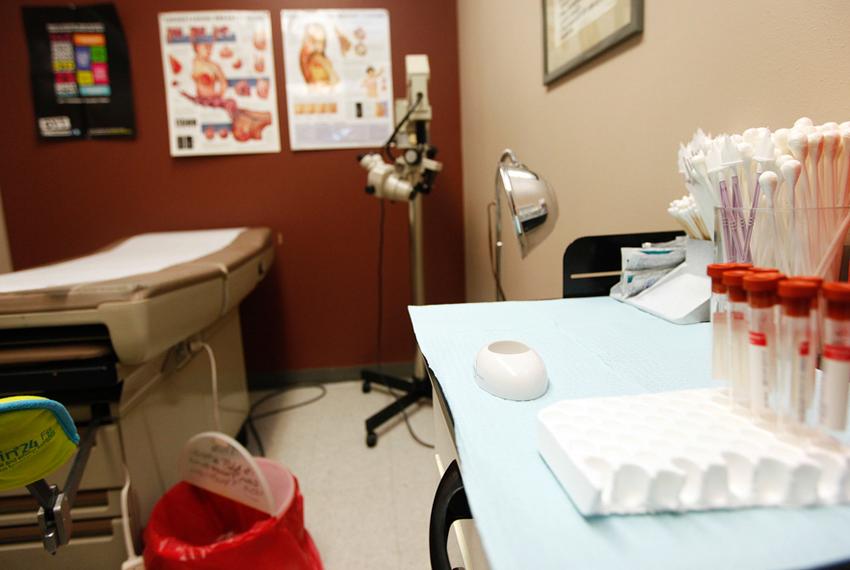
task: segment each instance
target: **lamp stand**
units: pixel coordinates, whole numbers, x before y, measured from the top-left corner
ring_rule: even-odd
[[[501,256],[503,244],[501,237],[501,195],[497,184],[495,192],[495,243],[494,247],[495,267],[495,283],[496,301],[504,301],[505,299],[501,285]]]
[[[504,301],[505,298],[501,284],[501,255],[503,244],[501,237],[501,194],[498,182],[499,173],[497,170],[497,177],[495,187],[495,243],[494,247],[495,267],[495,279],[496,301]],[[497,164],[501,165],[506,159],[510,159],[510,163],[514,165],[520,165],[516,155],[511,149],[504,149]]]
[[[372,383],[379,384],[404,393],[391,404],[365,420],[367,447],[374,447],[377,443],[376,429],[395,416],[403,412],[406,408],[424,398],[431,398],[431,386],[426,377],[425,361],[417,345],[414,358],[413,378],[408,379],[386,374],[377,371],[365,369],[361,370],[361,377],[363,381],[362,389],[364,393],[370,392]],[[414,305],[425,305],[425,295],[422,220],[422,195],[417,193],[408,203],[411,281],[412,287],[412,301]]]

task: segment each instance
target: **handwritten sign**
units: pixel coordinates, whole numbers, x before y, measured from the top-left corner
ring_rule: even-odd
[[[231,437],[218,432],[205,432],[192,437],[184,447],[180,460],[180,471],[184,480],[197,486],[272,515],[276,515],[278,510],[267,480],[258,464],[246,449]]]

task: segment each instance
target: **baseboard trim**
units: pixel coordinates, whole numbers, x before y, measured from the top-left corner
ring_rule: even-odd
[[[249,374],[248,383],[250,389],[267,389],[280,387],[288,384],[301,383],[324,383],[354,380],[360,378],[362,369],[378,369],[376,364],[365,364],[356,366],[321,368],[286,371],[271,373]],[[413,365],[412,361],[396,362],[382,364],[381,368],[385,373],[404,377],[412,375]]]

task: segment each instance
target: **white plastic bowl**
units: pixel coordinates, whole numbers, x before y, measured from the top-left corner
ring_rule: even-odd
[[[479,387],[500,398],[522,401],[536,399],[544,394],[548,387],[548,378],[544,364],[540,356],[532,349],[521,342],[505,340],[490,343],[481,349],[476,356],[474,371],[475,380]]]

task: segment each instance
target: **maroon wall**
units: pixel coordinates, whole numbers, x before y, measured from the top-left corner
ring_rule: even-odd
[[[387,8],[390,12],[395,96],[405,94],[404,54],[428,53],[432,70],[430,97],[435,117],[431,134],[445,167],[424,204],[428,301],[432,303],[463,301],[464,281],[457,23],[455,1],[290,1],[260,0],[220,1],[115,0],[129,44],[138,134],[133,141],[38,142],[35,133],[21,5],[61,5],[61,1],[6,1],[0,5],[0,44],[5,62],[0,97],[4,125],[0,137],[0,182],[14,265],[21,269],[89,252],[118,238],[145,231],[268,225],[279,235],[275,269],[243,305],[243,325],[249,372],[265,372],[362,364],[375,360],[378,201],[364,194],[365,172],[355,163],[356,150],[293,153],[288,147],[279,11],[284,8]],[[157,20],[159,11],[196,9],[266,9],[272,13],[283,152],[276,154],[172,159],[169,155],[165,102]],[[410,360],[413,342],[406,310],[409,299],[406,204],[387,206],[387,242],[385,252],[385,360]]]

